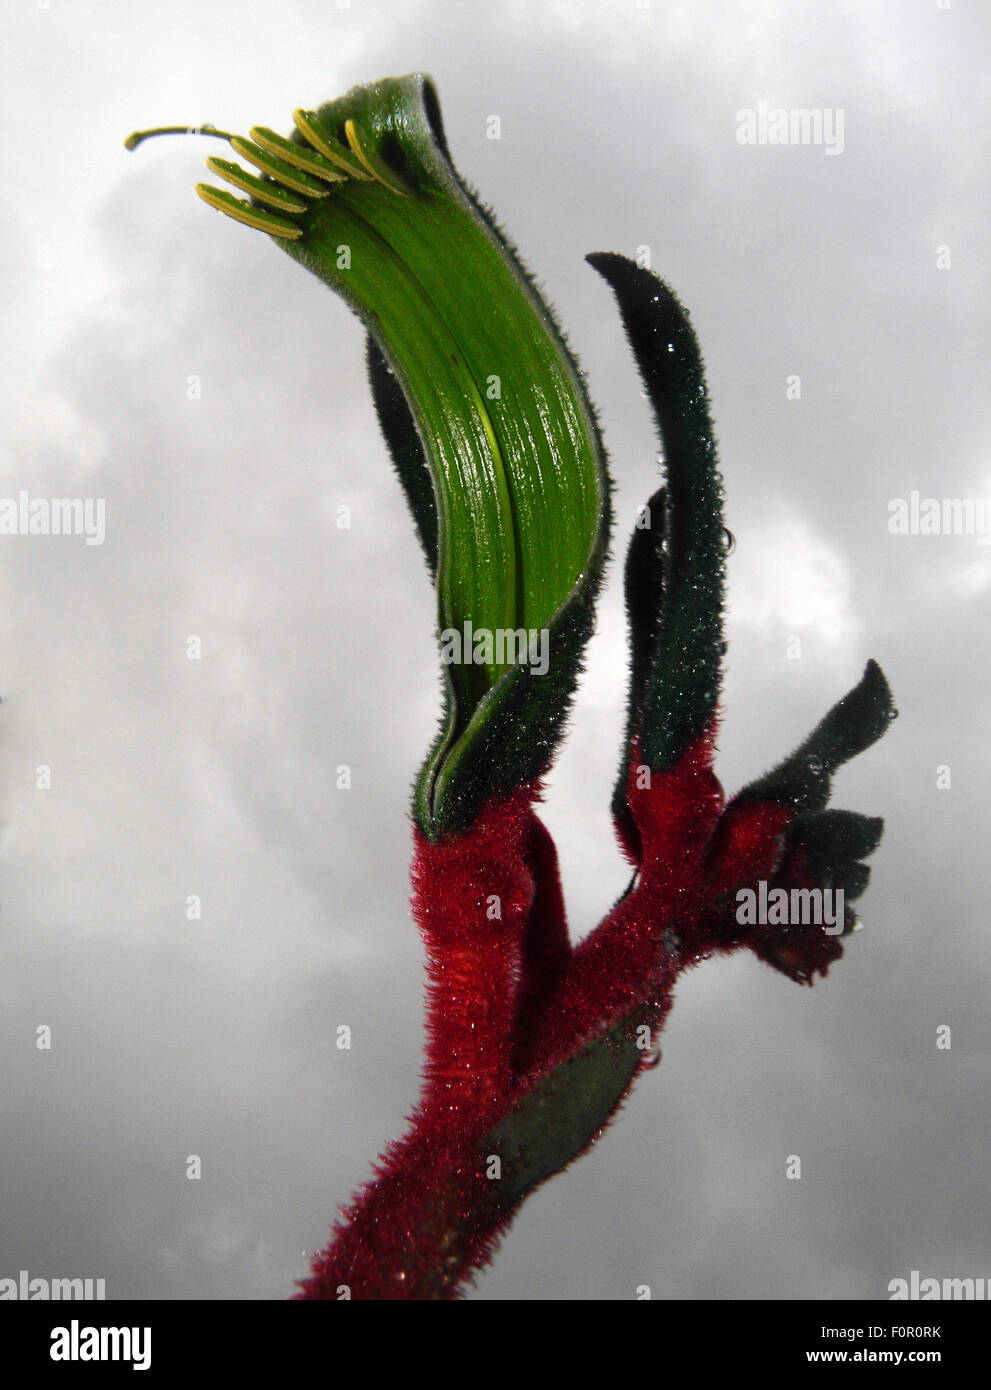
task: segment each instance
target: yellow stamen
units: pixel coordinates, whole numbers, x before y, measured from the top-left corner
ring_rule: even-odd
[[[195,186],[197,194],[212,207],[239,222],[283,239],[299,239],[303,234],[302,229],[288,221],[256,208],[226,192],[198,182]]]
[[[353,177],[363,181],[370,181],[374,178],[348,150],[319,130],[314,121],[312,114],[297,108],[293,116],[296,127],[306,140],[320,153],[334,164]]]
[[[364,131],[360,129],[352,119],[345,121],[345,132],[350,148],[372,177],[390,191],[400,196],[409,196],[408,192],[399,179],[398,175],[394,174],[372,148]]]
[[[213,172],[234,186],[279,210],[289,213],[302,213],[308,211],[308,205],[294,198],[287,192],[248,173],[232,162],[211,156],[206,159],[206,165]]]
[[[329,195],[330,189],[325,183],[312,178],[243,137],[233,137],[230,143],[233,150],[268,175],[294,191],[315,198],[322,198]]]
[[[308,174],[312,175],[332,184],[345,182],[347,177],[342,170],[318,153],[282,137],[269,129],[255,126],[250,130],[250,137],[258,146]]]

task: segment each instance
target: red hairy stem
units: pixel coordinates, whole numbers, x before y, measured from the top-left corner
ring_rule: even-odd
[[[475,1146],[482,1135],[459,1126],[457,1134],[420,1110],[411,1117],[411,1129],[405,1138],[387,1149],[376,1166],[376,1176],[341,1213],[328,1248],[313,1259],[311,1277],[301,1283],[298,1300],[440,1300],[457,1298],[464,1280],[488,1261],[500,1231],[512,1214],[496,1209],[484,1159]]]
[[[516,1080],[532,1069],[533,1053],[546,1012],[570,966],[572,953],[560,880],[557,853],[552,837],[538,818],[534,815],[526,858],[534,878],[535,895],[522,943],[522,971],[513,1036],[512,1071]]]
[[[524,970],[525,936],[539,888],[527,856],[539,824],[531,809],[534,790],[524,786],[505,801],[489,805],[464,834],[434,845],[416,828],[414,834],[412,914],[423,935],[427,954],[427,1039],[421,1112],[424,1117],[443,1113],[455,1129],[461,1123],[470,1126],[500,1111],[512,1082],[512,1037]]]
[[[794,818],[795,812],[776,803],[758,802],[731,802],[719,820],[707,849],[703,870],[709,895],[715,897],[733,891],[755,879],[770,878],[777,868],[781,855],[781,839],[784,831]]]
[[[646,775],[634,742],[628,773],[627,800],[639,840],[641,858],[634,886],[593,933],[575,949],[569,968],[548,1001],[533,1048],[531,1077],[547,1070],[575,1050],[582,1042],[651,997],[665,999],[681,966],[682,952],[668,947],[683,940],[683,934],[697,916],[702,883],[699,865],[723,805],[723,791],[713,771],[713,732],[711,728],[690,746],[671,772]]]
[[[589,1041],[623,1020],[646,1024],[654,1036],[667,1018],[678,974],[707,956],[747,947],[792,978],[806,984],[842,953],[842,945],[819,928],[741,927],[735,916],[736,891],[766,878],[777,886],[814,886],[803,850],[782,851],[784,831],[795,812],[771,803],[733,803],[727,808],[713,768],[714,724],[668,772],[646,777],[634,744],[626,794],[641,856],[633,888],[579,948],[570,948],[554,843],[531,808],[540,788],[524,786],[506,800],[488,806],[465,833],[435,845],[415,831],[412,910],[425,940],[428,961],[427,1046],[423,1091],[404,1139],[386,1149],[373,1179],[342,1214],[327,1250],[317,1257],[298,1297],[309,1299],[451,1299],[488,1259],[519,1203],[502,1204],[481,1143],[530,1088]]]
[[[570,954],[554,846],[531,806],[540,789],[523,786],[507,800],[487,806],[465,833],[436,844],[414,829],[412,914],[424,937],[427,959],[427,1040],[422,1093],[405,1138],[385,1151],[376,1168],[377,1176],[341,1214],[328,1249],[314,1259],[312,1276],[301,1285],[301,1299],[438,1299],[455,1297],[458,1284],[483,1262],[509,1214],[496,1208],[478,1142],[512,1104],[514,1025],[538,1009],[548,979],[557,979]]]

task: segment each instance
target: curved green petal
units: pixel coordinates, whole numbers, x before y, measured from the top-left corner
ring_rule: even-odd
[[[828,803],[832,776],[840,766],[873,745],[886,730],[897,713],[887,680],[877,662],[868,660],[860,683],[833,706],[802,744],[770,771],[741,790],[733,800],[737,802],[767,801],[811,812],[822,811]]]
[[[436,579],[446,705],[443,727],[414,794],[417,820],[431,839],[468,824],[485,801],[545,772],[576,680],[581,651],[591,629],[591,605],[604,558],[608,525],[608,487],[599,435],[581,378],[549,310],[494,221],[458,176],[448,154],[436,93],[428,77],[417,74],[358,87],[315,112],[298,112],[291,142],[261,127],[235,146],[275,183],[281,181],[308,204],[306,212],[288,217],[224,195],[209,201],[238,219],[269,231],[284,250],[341,295],[362,318],[386,366],[372,358],[372,378],[380,416]],[[424,494],[410,431],[418,436],[432,484],[433,509]],[[398,409],[397,392],[406,398],[408,415]]]

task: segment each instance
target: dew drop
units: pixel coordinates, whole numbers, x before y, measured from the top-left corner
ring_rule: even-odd
[[[862,930],[864,925],[862,920],[860,917],[856,917],[851,928],[851,932],[858,932]]]
[[[819,759],[815,757],[809,757],[807,761],[807,766],[810,773],[817,775],[821,773],[823,769],[823,765]]]
[[[724,552],[726,556],[732,555],[736,548],[736,539],[733,533],[729,529],[724,527]]]
[[[644,1052],[641,1066],[643,1070],[651,1070],[656,1068],[662,1062],[662,1052],[661,1048],[657,1047]]]
[[[667,345],[667,349],[669,353],[673,353],[675,350],[674,344],[670,342]]]
[[[888,716],[890,721],[893,721],[899,717],[899,712],[897,708],[892,708],[890,711]]]

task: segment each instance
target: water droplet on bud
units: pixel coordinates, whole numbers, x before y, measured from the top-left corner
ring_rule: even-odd
[[[650,1070],[654,1069],[661,1063],[662,1057],[662,1051],[660,1047],[656,1047],[644,1052],[641,1067],[644,1070]]]

